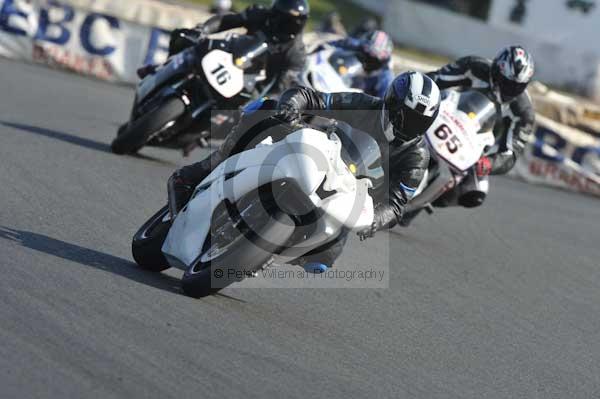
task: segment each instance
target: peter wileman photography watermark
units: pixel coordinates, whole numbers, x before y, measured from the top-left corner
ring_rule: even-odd
[[[310,280],[325,280],[329,279],[333,280],[356,281],[374,281],[378,283],[384,282],[386,275],[386,271],[373,269],[365,270],[342,270],[333,268],[320,273],[309,272],[302,269],[287,270],[272,268],[263,269],[258,271],[235,268],[224,269],[216,268],[213,272],[214,279],[236,279],[260,277],[269,280],[285,279]]]
[[[353,250],[365,245],[356,238],[356,232],[372,225],[377,190],[385,190],[384,153],[373,135],[355,128],[342,121],[350,119],[367,120],[381,117],[378,111],[337,111],[330,115],[305,115],[291,123],[280,119],[276,112],[259,110],[240,115],[230,114],[231,129],[222,145],[212,156],[212,181],[203,184],[203,189],[219,193],[210,197],[212,216],[210,235],[202,249],[204,262],[211,268],[212,286],[216,288],[249,278],[260,281],[260,286],[329,287],[363,287],[386,288],[389,284],[389,246],[386,239],[377,240],[377,265],[370,267],[355,264],[355,259],[343,256],[345,247],[352,245]],[[325,265],[318,274],[304,269],[305,265],[315,263]]]

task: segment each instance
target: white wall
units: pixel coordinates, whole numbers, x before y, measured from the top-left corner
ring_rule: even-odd
[[[385,29],[399,42],[452,57],[458,57],[471,54],[493,57],[501,47],[513,44],[521,44],[533,53],[536,63],[536,78],[546,83],[562,87],[567,87],[581,94],[600,99],[599,75],[600,53],[586,49],[583,45],[573,46],[555,39],[560,35],[565,35],[564,30],[556,20],[560,15],[555,16],[553,24],[560,26],[554,28],[555,34],[550,33],[551,27],[543,33],[533,34],[529,29],[501,22],[507,18],[501,12],[498,3],[493,8],[493,25],[435,7],[406,0],[389,1],[384,20]],[[597,43],[597,36],[589,36],[577,39]],[[560,0],[536,0],[546,4]],[[511,5],[511,0],[496,0],[506,2]]]
[[[588,51],[600,55],[600,47],[597,39],[600,35],[600,5],[587,14],[574,10],[567,9],[566,0],[528,0],[527,5],[527,13],[522,26],[526,31],[538,37],[543,37],[547,40],[581,50]],[[498,26],[513,26],[509,20],[509,14],[514,4],[514,0],[494,0],[491,8],[489,23]]]

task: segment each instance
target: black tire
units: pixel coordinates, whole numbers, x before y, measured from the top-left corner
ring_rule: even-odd
[[[162,252],[162,247],[171,226],[170,221],[163,221],[164,217],[168,214],[168,206],[165,206],[149,219],[138,231],[134,236],[132,243],[132,255],[137,264],[143,269],[154,272],[160,272],[170,268],[167,261]]]
[[[214,239],[212,233],[208,238],[200,257],[184,274],[182,278],[182,288],[185,294],[191,297],[198,298],[212,295],[235,282],[243,280],[249,272],[257,270],[269,260],[277,248],[277,244],[284,245],[292,234],[295,228],[294,223],[288,215],[278,211],[276,215],[264,215],[265,226],[239,227],[233,227],[237,232],[236,236],[226,245],[231,246],[223,253],[206,262],[202,262],[202,258],[209,250]],[[230,220],[223,224],[214,223],[215,219],[213,217],[213,226],[232,226],[232,221]],[[231,215],[231,210],[225,211]],[[264,208],[258,211],[263,212]]]
[[[182,278],[181,285],[183,292],[188,296],[194,298],[201,298],[215,294],[223,288],[218,288],[212,287],[212,272],[210,266],[197,274],[192,274],[188,271],[185,272]]]
[[[167,100],[153,112],[149,112],[128,124],[127,128],[119,132],[120,133],[113,141],[111,145],[111,150],[116,154],[131,154],[135,153],[145,145],[150,137],[168,124],[169,122],[177,120],[185,111],[185,104],[178,98],[171,98]]]

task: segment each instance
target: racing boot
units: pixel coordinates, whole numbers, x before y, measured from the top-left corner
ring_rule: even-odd
[[[137,76],[141,79],[143,79],[147,76],[156,72],[157,66],[158,65],[148,64],[137,69],[136,72]]]

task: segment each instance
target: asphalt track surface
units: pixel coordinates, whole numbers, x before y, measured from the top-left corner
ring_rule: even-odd
[[[121,157],[111,154],[108,146],[118,123],[128,115],[132,91],[41,67],[2,60],[0,64],[0,190],[0,397],[5,398],[146,397],[257,398],[274,397],[297,398],[600,398],[600,206],[595,199],[499,178],[493,180],[492,194],[483,208],[473,211],[453,209],[418,218],[411,229],[382,233],[362,246],[357,239],[350,240],[338,267],[390,264],[389,289],[244,289],[245,282],[216,296],[197,301],[180,294],[177,270],[155,275],[138,269],[130,259],[130,239],[137,227],[165,201],[164,182],[174,168],[186,162],[174,151],[145,149],[142,157]]]

